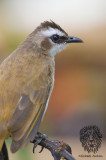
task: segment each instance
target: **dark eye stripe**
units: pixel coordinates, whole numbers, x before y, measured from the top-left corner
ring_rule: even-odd
[[[64,43],[68,38],[64,36],[61,36],[58,42],[59,43]]]
[[[65,36],[53,35],[50,37],[53,42],[58,44],[66,42],[64,41],[67,40],[69,38]]]

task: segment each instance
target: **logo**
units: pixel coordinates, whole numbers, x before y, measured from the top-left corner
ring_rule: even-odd
[[[89,154],[91,151],[92,153],[96,154],[94,153],[98,153],[97,152],[101,146],[102,140],[102,135],[99,128],[97,126],[93,125],[94,126],[87,126],[83,127],[80,131],[80,141],[82,144],[82,146],[86,152],[87,150]]]

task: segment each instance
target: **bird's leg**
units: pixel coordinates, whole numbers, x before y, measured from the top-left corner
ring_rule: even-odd
[[[35,149],[37,146],[37,144],[38,146],[41,141],[46,139],[47,137],[47,135],[45,134],[43,134],[39,132],[37,132],[37,134],[34,139],[32,143],[34,143],[33,152],[33,154]],[[40,153],[43,149],[43,146],[41,150]]]
[[[34,149],[38,146],[36,145],[40,145],[42,148],[40,152],[41,153],[44,148],[48,149],[51,153],[54,158],[54,160],[66,159],[67,160],[75,160],[75,159],[72,155],[71,147],[69,145],[62,141],[56,140],[52,140],[48,139],[46,135],[38,132],[36,136],[32,142],[30,143],[34,143],[33,151],[34,153]]]

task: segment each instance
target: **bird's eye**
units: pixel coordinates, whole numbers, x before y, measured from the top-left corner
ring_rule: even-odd
[[[60,39],[59,35],[55,34],[56,35],[53,35],[50,37],[54,43],[58,42],[59,38]]]

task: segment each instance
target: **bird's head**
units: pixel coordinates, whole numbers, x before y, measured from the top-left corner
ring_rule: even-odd
[[[37,27],[34,32],[33,31],[31,35],[30,35],[32,38],[33,43],[36,43],[37,47],[41,50],[43,51],[41,52],[47,55],[53,56],[57,55],[55,54],[63,50],[67,45],[67,44],[71,43],[82,42],[82,40],[76,37],[71,36],[67,36],[69,35],[58,25],[54,22],[52,21],[48,22],[50,21],[46,21],[42,23],[41,22],[40,26]]]

